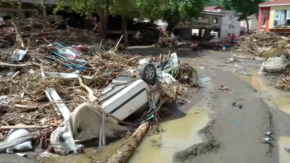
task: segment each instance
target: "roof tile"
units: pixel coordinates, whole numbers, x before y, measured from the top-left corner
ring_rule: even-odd
[[[279,5],[286,4],[290,4],[290,0],[272,0],[274,1],[270,1],[259,4],[259,6],[264,6]]]

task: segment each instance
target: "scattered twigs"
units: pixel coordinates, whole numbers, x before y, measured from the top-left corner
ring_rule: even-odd
[[[89,100],[92,102],[94,102],[98,100],[98,98],[94,96],[94,94],[93,90],[84,84],[81,78],[82,77],[77,78],[79,79],[80,86],[86,90],[88,92],[89,96]]]
[[[118,51],[119,45],[123,37],[123,35],[122,35],[116,45],[114,49],[115,52]]]
[[[18,71],[11,76],[12,79],[16,77],[20,72],[21,71]]]
[[[285,75],[281,75],[279,81],[276,83],[275,87],[284,91],[288,92],[290,89],[290,77]]]
[[[0,66],[9,67],[13,67],[18,68],[16,67],[21,68],[26,66],[30,66],[34,64],[31,63],[19,64],[11,64],[3,62],[0,62]]]
[[[25,48],[24,42],[19,32],[19,30],[17,26],[16,27],[15,23],[11,23],[14,27],[15,28],[16,36],[16,41],[20,47],[21,48],[25,49],[23,48]]]

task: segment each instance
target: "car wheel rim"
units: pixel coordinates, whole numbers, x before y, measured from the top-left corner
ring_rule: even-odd
[[[145,75],[147,79],[153,79],[154,77],[155,71],[154,73],[154,68],[152,67],[147,67],[146,72],[145,70]]]

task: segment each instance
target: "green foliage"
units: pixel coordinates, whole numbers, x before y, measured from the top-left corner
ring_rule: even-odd
[[[164,11],[163,19],[170,23],[176,24],[177,23],[180,21],[193,21],[195,17],[196,18],[200,17],[204,9],[205,3],[207,1],[201,0],[167,0],[170,2],[166,4],[164,4]]]
[[[220,4],[220,0],[210,0],[206,2],[206,6],[219,6]]]
[[[57,0],[57,7],[55,8],[55,12],[61,10],[67,10],[66,6],[69,6],[69,9],[75,12],[85,15],[87,17],[91,17],[89,16],[93,15],[91,14],[96,12],[105,5],[106,1],[107,0]]]
[[[241,20],[245,19],[249,16],[253,14],[258,14],[259,10],[258,4],[265,2],[265,0],[231,0],[221,0],[221,4],[224,8],[228,10],[231,9],[241,14],[239,18],[239,20]]]
[[[226,10],[232,10],[232,7],[231,0],[220,0],[220,5]]]

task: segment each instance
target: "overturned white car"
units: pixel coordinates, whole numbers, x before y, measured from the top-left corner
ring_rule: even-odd
[[[115,119],[107,116],[100,109],[122,121],[133,115],[140,116],[146,112],[148,116],[152,112],[157,111],[160,99],[160,92],[156,91],[150,91],[156,87],[157,82],[171,82],[175,80],[167,72],[169,72],[173,65],[178,63],[177,55],[174,52],[170,60],[158,64],[154,63],[143,63],[140,70],[140,79],[134,81],[127,77],[119,77],[115,79],[105,88],[99,91],[100,95],[99,100],[101,108],[88,103],[82,104],[74,110],[66,121],[51,134],[51,141],[52,147],[56,153],[62,154],[72,152],[77,152],[81,150],[82,145],[76,145],[76,142],[81,142],[95,138],[99,138],[104,136],[111,139],[122,132],[127,132],[129,128],[119,125]],[[76,74],[75,77],[70,76],[73,78],[79,77]],[[169,79],[165,79],[169,75]],[[57,74],[51,75],[49,76],[54,76]],[[68,78],[68,75],[64,75]]]

